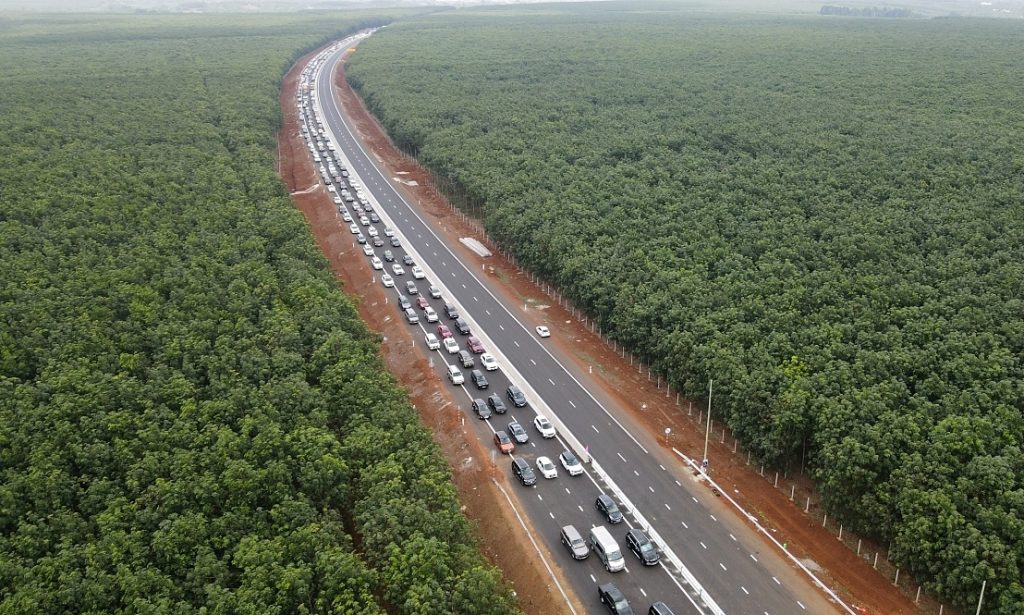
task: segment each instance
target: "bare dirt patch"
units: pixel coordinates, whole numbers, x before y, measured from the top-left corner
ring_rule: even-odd
[[[499,568],[516,591],[521,608],[527,613],[546,614],[565,614],[570,613],[538,556],[527,541],[511,541],[506,538],[510,527],[518,527],[519,522],[509,509],[497,483],[507,484],[507,473],[498,471],[469,427],[463,425],[458,402],[452,397],[446,384],[430,367],[422,352],[408,352],[416,342],[394,309],[381,309],[386,303],[388,295],[379,283],[374,283],[372,273],[337,213],[329,193],[320,181],[301,135],[295,102],[299,72],[310,56],[305,56],[285,76],[280,101],[285,123],[279,136],[278,171],[288,187],[293,203],[305,216],[318,245],[326,257],[342,289],[356,304],[361,316],[370,328],[382,334],[382,358],[395,378],[406,390],[423,423],[429,427],[449,462],[465,513],[475,526],[485,557]],[[580,602],[562,582],[577,611],[586,612]]]

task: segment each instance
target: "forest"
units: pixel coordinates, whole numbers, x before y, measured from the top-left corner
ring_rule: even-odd
[[[973,610],[985,582],[984,613],[1006,615],[1024,613],[1024,206],[1024,117],[1020,112],[1024,23],[966,19],[898,20],[692,13],[668,5],[611,2],[592,5],[466,10],[403,21],[363,42],[346,75],[399,146],[428,166],[454,202],[483,221],[489,234],[528,269],[558,288],[612,337],[692,399],[702,399],[714,379],[714,412],[761,461],[779,467],[810,468],[831,513],[856,530],[892,547],[888,556],[943,601]]]
[[[379,342],[342,293],[275,171],[276,132],[282,127],[278,94],[286,71],[303,54],[353,31],[409,15],[411,11],[378,11],[261,16],[144,16],[52,15],[6,17],[0,30],[0,387],[0,613],[322,613],[495,614],[518,613],[513,593],[483,556],[453,486],[450,468],[379,357]]]

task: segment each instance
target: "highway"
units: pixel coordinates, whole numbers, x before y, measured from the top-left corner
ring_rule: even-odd
[[[530,518],[537,542],[543,542],[589,612],[603,612],[597,594],[597,585],[611,581],[623,591],[637,613],[645,613],[654,600],[664,600],[675,613],[717,613],[769,615],[833,611],[807,583],[790,589],[763,564],[770,559],[774,568],[787,565],[740,522],[720,517],[733,514],[715,502],[682,466],[663,451],[646,430],[636,427],[625,413],[586,386],[587,378],[559,359],[531,327],[516,318],[522,306],[506,306],[490,288],[497,281],[479,275],[478,264],[464,263],[447,247],[438,230],[396,191],[392,180],[356,140],[330,84],[336,62],[355,39],[332,49],[332,53],[307,72],[315,96],[298,99],[311,132],[320,118],[349,171],[357,176],[381,221],[375,228],[393,228],[402,246],[375,247],[375,256],[391,248],[399,262],[408,253],[427,275],[415,283],[445,324],[452,325],[443,312],[444,301],[455,304],[487,351],[496,357],[501,369],[485,372],[490,389],[480,392],[469,381],[457,387],[450,384],[467,422],[490,449],[500,470],[508,472],[519,510]],[[606,525],[622,548],[627,570],[609,574],[593,554],[583,562],[573,561],[558,539],[560,527],[573,523],[586,539],[590,526]],[[498,453],[492,441],[493,431],[504,430],[514,418],[528,431],[529,442],[518,445],[513,455],[533,463],[542,454],[554,461],[560,473],[554,480],[537,476],[537,485],[523,488],[511,474],[509,457]],[[646,568],[625,547],[625,533],[631,526],[648,529],[664,543],[661,564]],[[484,398],[493,392],[503,397],[509,412],[480,421],[469,408],[473,398]],[[626,514],[623,524],[609,525],[593,505],[599,493],[611,494]],[[592,457],[583,476],[569,477],[558,462],[558,454],[567,448],[576,451],[581,458]],[[435,331],[436,323],[427,323],[419,307],[420,324],[410,326],[394,303],[394,327],[409,327],[421,345],[425,333]],[[552,419],[559,431],[556,439],[542,439],[532,420],[538,412]],[[445,365],[459,362],[442,347],[429,356],[440,379],[445,379]],[[530,404],[515,409],[504,394],[509,383],[520,385]],[[395,276],[395,299],[412,277],[408,266],[405,275]],[[508,540],[527,541],[520,527],[510,528]],[[426,291],[431,284],[441,287],[442,299],[430,298]],[[380,274],[391,273],[391,262],[375,273],[379,284]],[[460,347],[466,349],[466,337],[455,333]]]

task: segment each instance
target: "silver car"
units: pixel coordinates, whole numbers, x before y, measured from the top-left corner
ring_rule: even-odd
[[[586,559],[589,555],[589,550],[585,542],[576,528],[572,525],[567,525],[562,528],[560,536],[560,541],[569,551],[573,559],[580,560]]]

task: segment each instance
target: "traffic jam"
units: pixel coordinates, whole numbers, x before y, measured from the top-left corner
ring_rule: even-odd
[[[496,456],[507,455],[511,478],[527,489],[545,484],[579,480],[586,472],[583,464],[560,437],[551,420],[534,410],[523,391],[503,375],[498,360],[475,334],[457,302],[447,296],[441,283],[432,282],[412,251],[404,244],[401,232],[387,223],[388,216],[376,207],[367,190],[332,139],[316,107],[316,77],[326,58],[338,50],[335,45],[318,55],[301,73],[296,103],[302,133],[320,179],[329,194],[343,228],[351,234],[373,272],[374,280],[393,296],[387,302],[395,308],[399,321],[418,329],[414,337],[421,339],[433,363],[437,360],[448,383],[464,392],[466,402],[460,405],[465,420],[476,420],[488,428]],[[613,533],[607,526],[616,527],[626,519],[613,498],[596,488],[589,514],[574,498],[570,509],[578,511],[577,518],[553,528],[570,561],[595,558],[598,573],[606,575],[628,570],[623,545],[641,568],[660,564],[659,549],[642,528],[632,527]],[[611,581],[599,581],[592,571],[589,578],[598,585],[597,599],[613,614],[636,613],[621,590]],[[651,614],[662,615],[673,613],[664,602],[646,600]],[[577,490],[576,484],[551,492],[551,498]],[[547,327],[539,326],[534,329],[538,338],[547,338],[552,334]],[[589,482],[579,483],[579,491],[591,491]]]

